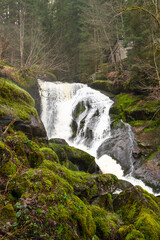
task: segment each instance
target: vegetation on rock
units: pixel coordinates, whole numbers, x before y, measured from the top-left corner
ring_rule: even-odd
[[[0,95],[0,116],[5,116],[3,115],[11,116],[15,118],[19,118],[24,120],[28,119],[26,120],[30,119],[30,113],[31,115],[35,115],[38,113],[37,112],[34,107],[34,101],[28,93],[9,80],[8,80],[4,78],[0,78],[0,90],[1,88]]]

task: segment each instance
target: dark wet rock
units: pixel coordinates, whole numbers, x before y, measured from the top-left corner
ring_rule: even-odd
[[[110,156],[118,162],[122,167],[122,168],[126,174],[127,173],[131,170],[132,164],[134,164],[135,160],[133,156],[136,154],[136,158],[139,153],[137,150],[136,142],[135,141],[134,136],[131,136],[131,130],[128,124],[125,124],[121,122],[118,124],[112,129],[111,133],[111,137],[103,142],[97,151],[98,157],[100,157],[105,154],[109,155]]]
[[[29,91],[29,93],[35,101],[35,107],[40,117],[41,111],[42,113],[41,104],[41,97],[39,91],[39,87],[36,79],[34,79],[34,84],[33,86],[25,87],[24,88],[28,93]]]
[[[155,192],[160,192],[160,165],[159,167],[160,161],[160,151],[158,151],[147,161],[142,165],[134,171],[134,176],[141,179],[144,183],[151,187],[152,187]]]
[[[53,82],[58,80],[57,79],[55,75],[51,73],[41,73],[39,74],[38,74],[37,78],[41,79],[41,80]]]
[[[107,92],[107,93],[110,92],[114,94],[117,94],[121,92],[121,91],[125,91],[123,84],[123,82],[121,81],[114,81],[116,82],[109,80],[98,80],[94,81],[94,82],[90,84],[90,87],[97,90],[101,90]]]
[[[125,180],[118,180],[118,184],[117,189],[122,190],[122,191],[128,188],[130,188],[134,186],[129,182]]]
[[[15,130],[24,132],[29,138],[36,137],[43,138],[41,139],[47,140],[47,134],[43,124],[41,120],[38,116],[34,115],[30,115],[30,120],[25,120],[19,119],[9,116],[0,116],[0,125],[1,127],[8,126],[11,121],[15,120],[14,125],[13,123],[14,127]]]

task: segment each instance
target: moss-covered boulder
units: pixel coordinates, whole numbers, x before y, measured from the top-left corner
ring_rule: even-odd
[[[89,154],[79,149],[72,147],[67,144],[56,144],[50,143],[50,147],[55,151],[59,158],[60,162],[66,166],[67,166],[67,164],[68,160],[78,167],[79,170],[81,171],[85,171],[91,173],[95,172],[96,169],[95,158]]]
[[[151,100],[146,97],[147,96],[141,95],[135,95],[131,93],[127,93],[127,94],[122,93],[118,95],[116,95],[114,104],[111,109],[110,112],[111,115],[113,119],[118,118],[118,119],[122,119],[127,122],[129,122],[137,120],[152,120],[154,115],[154,120],[159,119],[160,114],[159,112],[160,102],[156,100]]]
[[[93,82],[90,84],[90,87],[97,90],[104,91],[107,93],[110,92],[114,94],[113,87],[113,82],[109,80],[97,80]]]
[[[40,149],[44,155],[44,157],[47,161],[48,160],[59,163],[59,159],[57,155],[51,148],[44,147]]]
[[[38,145],[34,142],[28,139],[26,135],[22,132],[18,131],[17,133],[16,131],[11,134],[6,136],[6,142],[15,153],[19,160],[27,167],[29,167],[29,166],[33,168],[37,167],[43,162],[44,158],[44,156]]]
[[[19,198],[25,194],[25,192],[35,193],[39,194],[40,193],[44,193],[48,194],[53,188],[57,193],[70,193],[74,192],[72,187],[67,181],[60,177],[51,170],[47,169],[31,169],[27,171],[26,171],[21,174],[16,174],[18,175],[14,176],[13,180],[8,186],[8,190],[13,197]]]
[[[32,97],[24,90],[9,80],[2,78],[0,78],[0,89],[1,87],[0,96],[0,127],[8,126],[11,122],[13,126],[14,126],[16,130],[20,130],[26,133],[30,138],[34,136],[39,137],[41,137],[45,139],[47,138],[45,129],[43,125],[43,124],[38,116],[36,109],[34,107],[35,103]]]
[[[18,223],[17,227],[19,230],[15,232],[14,237],[17,239],[25,238],[40,239],[55,239],[59,240],[63,239],[67,239],[71,240],[75,239],[92,239],[95,234],[96,226],[92,216],[92,213],[82,201],[77,197],[71,194],[62,193],[58,195],[55,190],[51,193],[46,195],[42,193],[42,194],[38,196],[38,199],[34,199],[33,200],[33,195],[29,194],[26,196],[22,197],[20,201],[16,203],[16,211],[21,215],[18,219]],[[24,226],[26,222],[27,217],[27,226],[22,232],[20,229]],[[23,204],[26,202],[27,200],[27,204]],[[32,199],[31,201],[29,200],[26,199]]]
[[[96,236],[98,236],[100,240],[101,239],[118,239],[118,230],[121,224],[121,220],[120,219],[116,214],[112,214],[108,212],[102,208],[101,208],[97,206],[93,206],[89,209],[91,209],[92,215],[96,225]]]
[[[0,78],[0,88],[1,86],[0,98],[1,108],[0,106],[1,113],[0,115],[3,116],[3,115],[12,116],[15,118],[19,118],[25,120],[26,120],[30,119],[29,114],[37,115],[35,108],[34,110],[34,101],[30,95],[24,90],[19,87],[15,84],[9,80],[2,78]]]
[[[91,174],[83,172],[79,172],[72,171],[63,166],[59,165],[56,165],[55,163],[48,161],[45,160],[41,166],[41,168],[48,169],[53,171],[57,174],[63,178],[73,187],[74,191],[75,194],[82,199],[84,198],[91,203],[93,199],[98,196],[103,195],[114,192],[116,190],[118,182],[118,178],[114,175],[110,174]]]
[[[97,90],[103,91],[109,94],[118,94],[122,92],[126,92],[128,91],[131,74],[129,71],[123,70],[121,73],[117,71],[113,71],[106,74],[105,77],[103,72],[96,74],[96,78],[91,84],[90,82],[90,87]]]
[[[11,230],[12,226],[12,224],[16,222],[17,221],[16,212],[15,212],[13,207],[12,204],[8,203],[9,204],[5,205],[1,208],[0,215],[0,237],[1,237],[6,234]],[[3,235],[1,235],[2,233]]]
[[[121,239],[132,239],[135,234],[142,237],[142,239],[153,240],[158,240],[160,236],[160,200],[153,195],[145,191],[140,187],[136,186],[138,187],[133,187],[124,191],[113,201],[114,209],[116,213],[120,215],[125,224],[129,225],[131,224],[134,226],[129,228],[129,229],[125,231],[124,226],[119,232],[121,236]]]

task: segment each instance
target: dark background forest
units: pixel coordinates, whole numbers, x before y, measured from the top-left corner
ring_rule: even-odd
[[[111,69],[117,70],[121,72],[125,69],[141,74],[153,85],[157,85],[160,79],[159,74],[159,63],[160,65],[159,52],[160,48],[159,41],[159,30],[160,26],[159,11],[159,3],[155,0],[140,1],[133,0],[125,1],[111,0],[107,1],[103,0],[57,0],[53,1],[43,0],[37,0],[33,1],[29,0],[0,0],[0,58],[6,61],[13,66],[23,69],[30,69],[36,72],[50,71],[55,72],[62,78],[75,81],[85,78],[98,71],[101,64],[109,62]],[[124,49],[131,43],[132,47],[128,52],[128,58],[117,63],[113,57],[109,61],[109,56],[113,54],[114,47],[117,41],[122,41]]]

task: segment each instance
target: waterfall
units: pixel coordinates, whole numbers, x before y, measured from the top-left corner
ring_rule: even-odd
[[[79,89],[85,86],[86,85],[80,84],[72,84],[56,82],[56,83],[49,82],[38,80],[42,102],[42,111],[41,118],[43,122],[46,129],[47,133],[49,139],[58,137],[61,138],[68,140],[71,135],[72,130],[70,126],[72,117],[72,100],[78,90]]]
[[[92,89],[85,84],[75,83],[47,82],[40,80],[38,80],[40,91],[41,96],[42,108],[41,118],[43,122],[46,129],[47,133],[49,139],[54,138],[62,138],[66,140],[69,144],[75,147],[83,150],[87,152],[96,157],[96,153],[98,148],[105,140],[110,138],[110,123],[109,110],[113,102],[109,97],[103,94],[96,90]],[[142,181],[135,179],[131,176],[133,169],[133,165],[131,159],[132,149],[129,149],[130,153],[130,174],[124,177],[122,168],[115,160],[105,154],[100,158],[95,160],[98,165],[103,173],[111,173],[117,175],[118,178],[123,179],[129,181],[134,185],[140,185],[149,192],[153,193],[151,188],[145,186],[145,185]],[[129,124],[123,123],[127,127],[130,140],[130,146],[132,146],[134,141],[133,134],[131,128]]]

